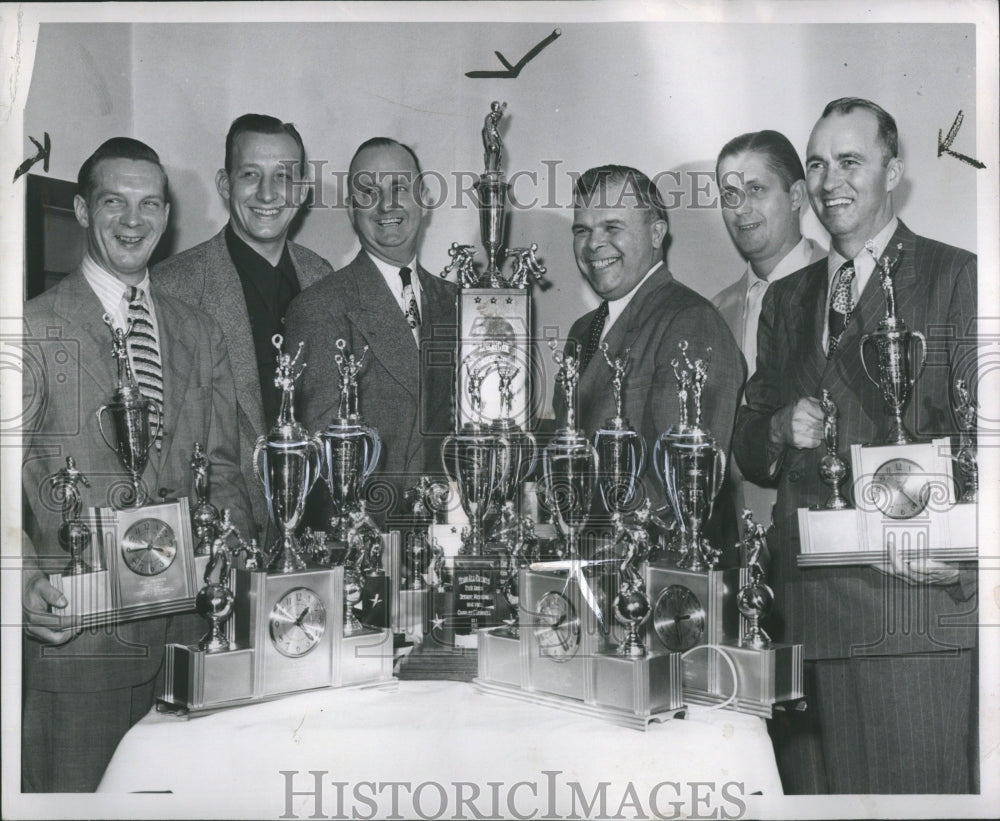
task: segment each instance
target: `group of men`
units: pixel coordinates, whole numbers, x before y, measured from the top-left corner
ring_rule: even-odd
[[[826,500],[818,472],[823,415],[817,397],[827,388],[840,410],[841,446],[875,440],[888,423],[880,394],[861,377],[857,340],[879,320],[881,296],[872,255],[903,244],[896,284],[899,312],[914,329],[948,323],[953,344],[968,334],[976,306],[976,256],[914,235],[893,215],[892,194],[903,174],[894,120],[875,103],[850,97],[827,105],[809,139],[805,169],[789,141],[773,130],[741,135],[724,146],[716,166],[725,226],[747,264],[743,277],[710,302],[673,278],[665,262],[670,241],[669,214],[651,179],[632,167],[609,165],[585,171],[574,187],[573,247],[578,267],[602,304],[573,324],[568,336],[580,347],[579,424],[590,435],[613,412],[598,343],[630,356],[624,387],[625,412],[650,444],[679,418],[673,360],[683,339],[695,353],[713,347],[702,421],[735,457],[734,499],[774,525],[768,540],[781,640],[803,643],[814,681],[807,718],[773,727],[782,778],[789,792],[968,792],[974,785],[966,743],[971,725],[975,630],[951,626],[949,617],[975,610],[975,574],[929,561],[895,562],[891,569],[798,570],[797,508]],[[407,482],[438,469],[439,437],[453,426],[453,357],[434,356],[434,349],[455,351],[456,287],[424,270],[418,252],[425,219],[418,158],[407,145],[385,137],[368,140],[354,153],[349,170],[349,217],[362,246],[356,258],[340,271],[287,237],[307,196],[304,143],[292,124],[250,113],[233,121],[216,185],[231,214],[225,229],[205,243],[146,269],[170,216],[166,174],[154,150],[135,140],[117,137],[103,144],[81,167],[75,215],[88,234],[81,269],[25,305],[26,349],[36,350],[42,388],[71,380],[68,392],[24,399],[37,409],[25,430],[24,692],[21,780],[26,791],[93,791],[122,734],[151,707],[165,642],[195,640],[199,627],[188,617],[146,619],[104,631],[59,631],[50,615],[66,603],[44,574],[66,563],[56,535],[60,515],[46,499],[45,485],[71,454],[90,479],[88,503],[102,505],[122,470],[98,433],[94,413],[116,386],[105,312],[120,329],[140,301],[150,318],[163,415],[163,434],[142,478],[152,494],[190,495],[190,449],[199,441],[212,462],[212,503],[229,509],[240,532],[268,540],[266,504],[249,467],[253,444],[277,416],[272,336],[281,333],[290,352],[303,342],[307,364],[296,395],[299,417],[312,431],[325,427],[338,411],[337,340],[358,357],[367,349],[361,388],[362,413],[382,436],[386,519]],[[955,352],[952,344],[917,386],[906,417],[921,438],[954,432],[948,389]],[[897,616],[919,605],[933,623],[936,653],[891,629]],[[808,201],[831,236],[829,254],[801,235],[799,215]],[[646,493],[662,503],[656,481],[646,480]],[[330,517],[319,493],[318,521]]]

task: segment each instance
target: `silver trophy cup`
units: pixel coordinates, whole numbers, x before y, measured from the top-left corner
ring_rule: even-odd
[[[447,435],[442,443],[442,460],[445,472],[457,485],[461,503],[470,523],[469,533],[463,544],[462,552],[474,556],[482,555],[484,546],[483,521],[488,510],[496,501],[505,478],[504,467],[510,465],[510,448],[505,438],[487,432],[473,425],[466,425],[461,433]]]
[[[320,436],[322,451],[322,476],[328,487],[336,516],[339,522],[338,540],[347,542],[349,526],[348,513],[358,509],[361,492],[365,482],[378,464],[381,453],[381,439],[374,428],[347,419],[339,418],[334,420]]]

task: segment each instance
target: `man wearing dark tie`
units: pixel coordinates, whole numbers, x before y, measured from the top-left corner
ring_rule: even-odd
[[[329,263],[312,251],[287,239],[293,222],[306,198],[308,184],[304,179],[306,158],[302,139],[295,126],[268,115],[244,114],[232,122],[226,140],[224,167],[216,173],[216,186],[230,213],[227,225],[211,239],[154,266],[151,277],[168,293],[211,311],[222,327],[230,352],[237,393],[236,423],[240,438],[241,467],[250,487],[256,525],[263,531],[270,527],[266,503],[260,483],[253,479],[252,456],[257,437],[267,432],[277,419],[281,392],[273,385],[277,352],[272,342],[273,335],[284,333],[284,317],[288,304],[302,290],[333,271]]]
[[[120,333],[132,322],[132,333],[126,337],[128,360],[142,394],[162,409],[162,430],[140,479],[144,496],[191,496],[191,449],[199,442],[212,465],[213,503],[230,510],[234,524],[245,534],[251,523],[250,504],[238,463],[238,441],[233,425],[235,391],[226,345],[218,324],[202,311],[163,293],[147,272],[147,262],[166,228],[169,212],[166,175],[154,150],[128,137],[105,141],[81,167],[74,205],[77,220],[87,233],[86,254],[79,269],[48,291],[24,304],[25,358],[37,378],[24,380],[25,417],[22,492],[24,505],[22,786],[29,792],[94,791],[122,735],[151,708],[166,641],[193,641],[198,636],[177,632],[182,621],[159,617],[78,631],[59,630],[47,608],[65,609],[68,600],[49,583],[47,574],[63,570],[68,555],[59,547],[60,506],[51,481],[70,456],[90,484],[81,490],[83,506],[111,506],[128,480],[116,453],[103,443],[96,410],[110,401],[118,382],[109,323]]]
[[[839,447],[845,460],[851,444],[885,441],[890,421],[881,392],[865,376],[860,357],[860,337],[874,330],[885,309],[876,263],[884,255],[900,260],[894,276],[897,312],[909,328],[935,334],[927,368],[918,379],[903,420],[921,441],[956,432],[950,397],[956,375],[975,385],[975,368],[961,372],[960,345],[969,345],[976,308],[976,257],[969,252],[914,235],[895,215],[892,194],[904,176],[895,120],[877,104],[854,97],[829,103],[810,135],[806,161],[807,190],[813,209],[831,237],[830,256],[770,286],[763,300],[758,333],[758,368],[748,385],[734,435],[734,453],[747,478],[762,483],[777,482],[778,493],[771,539],[772,584],[784,615],[784,640],[803,644],[806,658],[815,660],[818,710],[829,790],[838,793],[959,793],[971,790],[968,750],[976,615],[974,571],[925,559],[906,560],[894,555],[884,571],[864,566],[798,569],[797,508],[824,504],[830,490],[819,478],[823,436],[822,389],[828,389],[839,411]]]
[[[712,432],[720,448],[728,454],[736,409],[745,374],[743,358],[721,315],[707,300],[673,278],[665,262],[670,237],[667,210],[655,185],[640,171],[625,166],[609,165],[586,170],[576,183],[574,194],[573,248],[578,268],[601,301],[599,307],[581,317],[571,327],[567,348],[577,346],[581,360],[578,389],[579,425],[589,437],[615,413],[611,381],[613,374],[598,346],[606,341],[611,361],[628,353],[628,365],[623,384],[625,414],[644,439],[651,453],[658,436],[680,420],[674,361],[680,354],[678,343],[687,342],[690,359],[704,358],[711,347],[708,377],[702,397],[702,424]],[[650,463],[642,480],[646,494],[658,506],[666,499]],[[731,505],[726,508],[731,521],[729,536],[735,538],[735,519]],[[557,417],[563,413],[562,396],[556,392]],[[716,528],[717,548],[727,548]]]
[[[379,431],[383,444],[382,463],[369,485],[369,510],[381,521],[392,512],[402,512],[403,490],[426,472],[441,472],[440,438],[451,429],[456,329],[456,286],[428,273],[418,262],[418,247],[426,213],[418,159],[410,148],[390,138],[370,138],[359,147],[349,165],[349,216],[362,247],[353,261],[332,276],[303,291],[290,305],[287,317],[287,338],[290,346],[306,341],[304,356],[309,364],[300,383],[301,418],[310,429],[322,430],[339,414],[339,373],[333,356],[338,355],[337,339],[345,340],[348,351],[360,359],[366,347],[368,351],[358,379],[361,415]],[[326,489],[318,487],[311,501],[311,521],[320,527],[326,525],[333,510]]]

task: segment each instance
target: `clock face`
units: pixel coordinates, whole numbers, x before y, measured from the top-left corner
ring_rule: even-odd
[[[908,519],[921,513],[927,505],[930,493],[927,471],[919,464],[909,459],[901,458],[894,458],[879,466],[874,475],[871,490],[872,497],[877,508],[891,519]]]
[[[318,645],[325,632],[327,615],[325,606],[319,596],[313,591],[304,587],[298,587],[290,590],[275,603],[269,618],[270,637],[275,648],[286,657],[297,658],[305,655]]]
[[[561,663],[570,660],[576,653],[580,643],[580,622],[573,604],[561,593],[552,591],[545,594],[539,599],[536,609],[540,626],[534,628],[541,654]]]
[[[706,626],[706,613],[697,596],[687,586],[674,584],[667,587],[660,593],[653,611],[653,624],[658,637],[668,649],[674,652],[684,651],[696,645],[703,640]]]
[[[177,555],[177,540],[173,530],[166,522],[156,518],[144,518],[133,523],[124,533],[121,543],[121,551],[125,564],[135,573],[144,576],[155,576],[169,568]]]

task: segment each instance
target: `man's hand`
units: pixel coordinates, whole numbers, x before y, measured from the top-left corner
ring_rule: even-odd
[[[40,574],[36,574],[25,583],[22,602],[25,632],[30,636],[45,644],[56,645],[64,644],[76,636],[78,631],[71,629],[58,629],[58,616],[48,612],[48,607],[65,608],[68,603],[64,595],[59,591]]]
[[[933,560],[924,556],[912,558],[900,553],[896,547],[890,546],[888,550],[889,562],[888,566],[876,566],[880,571],[893,575],[913,585],[920,584],[944,586],[957,583],[959,578],[959,570],[951,565]]]
[[[769,439],[772,444],[780,446],[789,446],[801,449],[811,449],[819,445],[823,439],[824,428],[823,426],[824,416],[818,399],[811,397],[803,397],[778,411],[772,416],[769,427]]]

